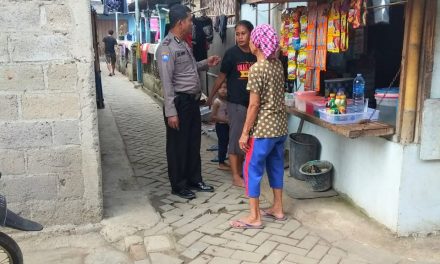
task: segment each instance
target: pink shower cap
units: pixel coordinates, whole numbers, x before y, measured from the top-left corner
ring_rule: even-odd
[[[251,33],[251,40],[255,46],[261,50],[266,58],[268,58],[274,55],[277,50],[279,46],[279,39],[277,34],[273,28],[273,27],[267,24],[262,24],[253,29]]]

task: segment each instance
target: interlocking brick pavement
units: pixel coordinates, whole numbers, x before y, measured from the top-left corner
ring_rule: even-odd
[[[153,244],[147,245],[147,250],[162,252],[149,253],[149,260],[154,264],[181,263],[201,264],[268,263],[274,264],[281,263],[320,263],[324,264],[337,263],[367,263],[360,258],[333,246],[327,241],[317,235],[313,234],[298,221],[290,216],[288,221],[284,222],[270,220],[265,223],[266,227],[260,230],[236,230],[229,227],[228,221],[245,215],[247,211],[247,198],[244,193],[243,189],[232,186],[230,177],[227,172],[217,170],[217,164],[209,162],[217,153],[204,151],[211,145],[216,143],[209,137],[202,135],[202,155],[203,177],[206,182],[216,187],[216,193],[197,193],[197,198],[189,201],[170,194],[171,190],[168,179],[165,152],[165,128],[161,106],[141,90],[136,89],[122,77],[118,75],[111,78],[111,85],[107,85],[104,90],[107,107],[110,107],[115,118],[118,128],[126,146],[126,152],[131,163],[138,188],[146,191],[155,209],[162,215],[162,220],[157,226],[144,232],[147,243],[153,243],[153,237],[162,237],[163,246],[154,247]],[[269,205],[265,198],[261,197],[262,208]],[[176,246],[172,245],[172,241],[176,241]]]

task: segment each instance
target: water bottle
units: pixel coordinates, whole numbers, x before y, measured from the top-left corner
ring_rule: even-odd
[[[353,107],[355,112],[363,112],[364,110],[364,97],[365,85],[365,81],[361,74],[357,74],[357,76],[354,80],[353,85]]]

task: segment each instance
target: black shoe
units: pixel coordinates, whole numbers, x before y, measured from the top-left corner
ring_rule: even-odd
[[[172,191],[172,195],[173,194],[185,199],[194,199],[196,197],[194,192],[191,192],[193,191],[186,189],[184,189],[180,191]]]
[[[203,182],[199,182],[199,183],[192,185],[188,186],[192,189],[202,192],[214,192],[214,187],[207,185]]]

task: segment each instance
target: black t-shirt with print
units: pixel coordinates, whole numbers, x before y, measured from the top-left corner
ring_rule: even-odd
[[[227,79],[228,93],[227,100],[232,103],[239,104],[243,105],[247,107],[249,103],[249,93],[246,88],[249,74],[249,69],[252,64],[256,62],[256,57],[251,53],[247,53],[242,51],[237,45],[227,50],[223,58],[220,71],[225,74]]]

